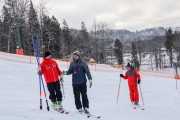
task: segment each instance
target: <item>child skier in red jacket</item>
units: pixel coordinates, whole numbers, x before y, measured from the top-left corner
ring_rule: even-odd
[[[140,84],[141,80],[140,81],[141,77],[140,74],[136,71],[138,70],[133,69],[135,68],[133,67],[128,63],[126,67],[127,69],[127,70],[125,74],[126,75],[120,74],[120,78],[121,77],[124,79],[128,79],[128,83],[130,94],[130,99],[133,104],[138,105],[139,100],[139,96],[138,91],[137,84]],[[138,78],[138,82],[137,80]]]
[[[44,75],[45,80],[47,85],[48,90],[50,94],[49,98],[53,103],[54,106],[58,109],[62,109],[62,94],[60,90],[59,76],[60,76],[62,81],[63,79],[62,73],[57,64],[56,61],[52,60],[51,53],[49,52],[45,52],[43,61],[40,65],[39,71],[38,74],[40,75]]]

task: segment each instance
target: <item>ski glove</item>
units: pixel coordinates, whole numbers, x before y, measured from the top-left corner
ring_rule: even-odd
[[[124,77],[124,75],[122,74],[120,74],[120,77]]]
[[[89,81],[89,88],[93,87],[92,86],[92,80],[91,79],[87,81]]]
[[[139,85],[141,81],[139,78],[137,82]]]
[[[37,73],[38,75],[42,75],[41,68],[39,65],[37,68]]]
[[[63,75],[67,75],[67,71],[63,71]]]
[[[37,73],[39,76],[43,74],[41,73],[43,72],[39,71]]]

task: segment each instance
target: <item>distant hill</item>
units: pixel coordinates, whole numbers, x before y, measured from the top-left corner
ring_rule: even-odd
[[[134,40],[138,38],[138,39],[145,40],[151,39],[154,35],[157,35],[164,36],[166,31],[166,28],[162,27],[155,27],[153,28],[149,28],[142,30],[134,32],[132,32],[128,30],[122,30],[124,29],[118,30],[114,30],[113,37],[113,38],[117,38],[121,39],[121,38],[123,39]],[[176,29],[176,31],[180,31],[180,27],[175,27],[177,28],[172,28],[174,32]]]

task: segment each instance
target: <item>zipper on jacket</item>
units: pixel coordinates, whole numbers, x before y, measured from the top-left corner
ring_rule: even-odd
[[[53,74],[55,83],[56,81],[53,69],[53,65],[54,64],[49,64],[52,65],[52,69],[51,67]],[[50,61],[48,62],[50,63]]]
[[[52,66],[52,70],[54,78],[55,83],[56,81],[56,79],[54,74],[53,65]]]

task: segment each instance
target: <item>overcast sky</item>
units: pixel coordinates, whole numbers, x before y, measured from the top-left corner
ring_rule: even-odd
[[[83,21],[84,21],[89,31],[92,27],[92,24],[95,18],[98,21],[104,21],[109,24],[110,27],[116,29],[126,29],[131,31],[140,30],[146,28],[163,26],[164,27],[173,27],[180,26],[180,0],[47,0],[47,4],[49,11],[49,15],[53,15],[58,19],[61,24],[64,18],[67,22],[70,28],[75,28],[80,29],[81,23]],[[41,0],[33,0],[35,4]]]

